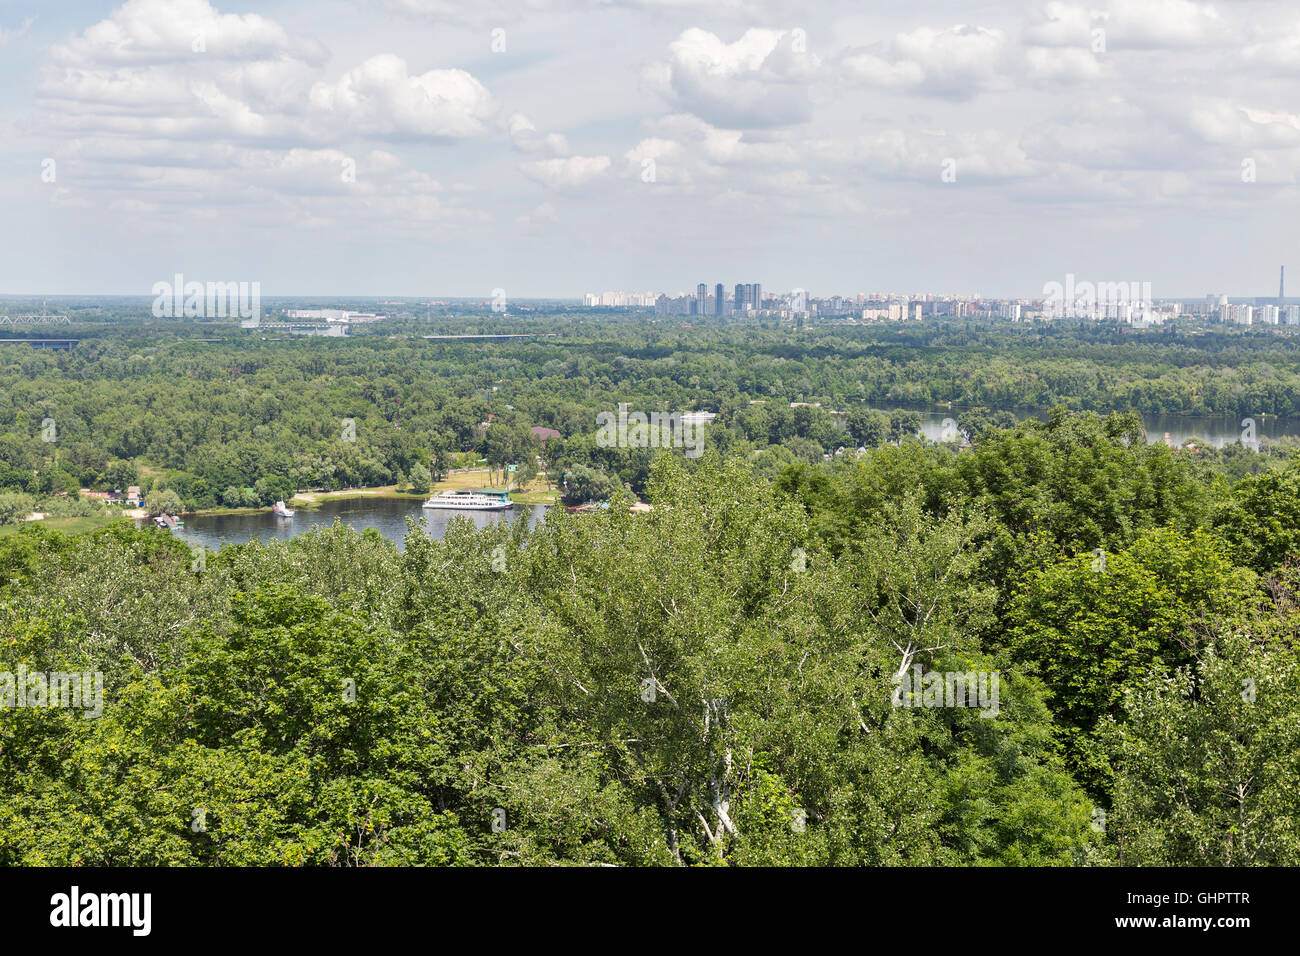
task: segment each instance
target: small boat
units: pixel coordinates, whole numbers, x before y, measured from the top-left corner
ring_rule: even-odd
[[[273,513],[278,517],[292,518],[295,514],[294,510],[290,509],[285,505],[284,501],[280,500],[275,503],[272,508]]]
[[[445,491],[431,497],[424,503],[423,508],[482,511],[506,510],[514,507],[506,492],[486,489],[482,491],[465,490]]]

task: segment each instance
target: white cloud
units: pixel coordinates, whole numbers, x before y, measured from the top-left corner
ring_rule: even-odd
[[[497,109],[487,89],[469,73],[458,69],[431,70],[419,75],[409,75],[405,60],[393,54],[382,54],[370,58],[332,84],[319,83],[311,89],[310,102],[313,113],[365,134],[438,139],[454,139],[484,135],[487,131],[486,121],[493,116]]]
[[[889,42],[846,52],[840,59],[840,74],[850,82],[888,89],[912,91],[936,97],[964,100],[997,85],[1006,47],[1006,35],[999,29],[962,25],[941,30],[925,27],[897,35]]]
[[[326,223],[340,219],[380,222],[389,215],[400,223],[481,220],[484,210],[438,195],[442,188],[434,178],[406,166],[398,154],[377,148],[375,141],[443,143],[499,133],[497,105],[487,89],[464,69],[435,69],[413,75],[402,57],[379,53],[334,78],[321,77],[320,43],[291,36],[281,25],[256,15],[221,14],[203,0],[132,0],[52,51],[37,83],[35,128],[60,140],[51,151],[69,161],[60,167],[61,179],[74,183],[78,199],[96,191],[122,211],[141,215],[179,201],[192,213],[211,206],[239,205],[264,217],[291,208],[290,221]],[[201,51],[190,45],[202,31]]]
[[[653,64],[643,74],[645,85],[664,96],[675,109],[694,114],[716,126],[731,128],[776,127],[801,123],[812,117],[809,85],[819,72],[820,60],[806,51],[806,36],[794,31],[750,29],[730,45],[706,29],[692,28],[683,32],[670,46],[668,60]]]
[[[291,37],[280,25],[257,14],[221,14],[206,0],[129,0],[108,17],[84,31],[82,35],[50,48],[53,61],[72,69],[189,60],[197,56],[219,59],[247,60],[284,55],[313,62],[324,61],[324,47],[312,40]]]
[[[507,121],[507,130],[515,149],[526,153],[548,152],[555,156],[563,156],[568,154],[570,150],[567,140],[562,134],[554,133],[544,135],[539,132],[533,122],[526,116],[519,112],[511,115]]]
[[[1204,46],[1224,41],[1228,26],[1212,5],[1196,3],[1191,0],[1110,0],[1105,28],[1108,46],[1123,46],[1154,49]]]
[[[1300,145],[1300,118],[1293,114],[1243,106],[1227,100],[1220,99],[1202,103],[1192,110],[1188,117],[1188,127],[1206,142],[1239,148],[1259,148],[1294,147]]]
[[[1033,45],[1051,47],[1084,46],[1090,42],[1094,23],[1102,22],[1102,17],[1085,6],[1053,0],[1031,15],[1031,21],[1024,34],[1026,42]]]
[[[355,0],[317,16],[307,0],[283,0],[266,8],[245,0],[131,0],[58,36],[37,76],[17,75],[36,48],[29,31],[1,119],[27,155],[58,157],[59,180],[40,207],[111,231],[110,207],[141,233],[222,220],[321,229],[302,248],[327,249],[337,235],[382,240],[389,233],[456,236],[451,257],[501,237],[460,227],[488,221],[513,225],[516,264],[570,249],[607,269],[649,230],[683,238],[665,245],[663,260],[760,259],[773,234],[797,233],[820,255],[863,237],[854,219],[897,213],[901,230],[893,245],[862,239],[892,269],[923,257],[890,260],[910,235],[939,245],[964,226],[1009,223],[1005,235],[1042,236],[1040,220],[1015,219],[1017,203],[1139,226],[1168,207],[1237,224],[1253,220],[1244,204],[1286,194],[1236,189],[1241,158],[1258,159],[1261,181],[1286,182],[1300,166],[1300,127],[1293,89],[1300,62],[1300,18],[1281,3],[1248,0],[1040,0],[982,7],[978,25],[950,26],[913,4],[793,7],[770,0],[487,0]],[[353,253],[376,275],[398,269],[392,248]],[[505,55],[489,55],[489,27],[510,33]],[[1020,261],[1007,238],[992,272]],[[939,180],[944,159],[956,161],[957,184]],[[306,274],[306,254],[279,264]],[[11,243],[10,260],[41,268]],[[0,42],[24,30],[12,17]],[[545,283],[565,267],[550,260]],[[36,108],[23,118],[29,88]],[[947,217],[947,232],[926,232]]]
[[[1248,45],[1241,51],[1247,63],[1287,73],[1300,71],[1300,23],[1292,25],[1286,30],[1271,36],[1265,41]]]

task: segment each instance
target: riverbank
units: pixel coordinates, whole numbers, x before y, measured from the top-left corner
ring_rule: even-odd
[[[423,500],[428,495],[411,492],[398,492],[394,485],[366,488],[356,488],[325,492],[302,492],[294,495],[286,504],[292,509],[312,510],[318,508],[323,502],[359,498],[378,498],[408,500]],[[271,512],[271,507],[238,508],[220,507],[182,513],[187,516],[237,516],[266,514]]]
[[[399,491],[395,485],[343,489],[332,491],[297,492],[287,503],[290,508],[311,511],[319,508],[323,502],[365,498],[373,498],[399,500],[425,500],[431,495],[444,491],[491,487],[491,475],[487,469],[466,469],[452,472],[445,478],[433,484],[430,492]],[[558,492],[536,480],[524,489],[516,489],[510,492],[510,499],[520,505],[553,505],[558,503]],[[252,508],[216,508],[184,513],[197,516],[231,516],[264,514],[271,510],[267,507]]]
[[[222,514],[189,517],[177,536],[188,545],[200,544],[215,552],[230,544],[239,544],[254,540],[266,543],[274,540],[287,541],[299,535],[329,529],[339,524],[361,533],[376,531],[402,551],[413,524],[434,540],[441,538],[451,527],[467,522],[479,528],[500,522],[527,521],[531,527],[548,509],[542,505],[517,505],[509,511],[460,511],[423,508],[420,496],[400,497],[371,495],[320,500],[312,509],[295,509],[293,517],[278,517],[268,511],[240,515]]]

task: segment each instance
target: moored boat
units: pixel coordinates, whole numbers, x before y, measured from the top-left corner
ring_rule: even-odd
[[[423,508],[482,511],[506,510],[513,507],[507,492],[496,490],[467,490],[444,491],[429,498],[424,504]]]

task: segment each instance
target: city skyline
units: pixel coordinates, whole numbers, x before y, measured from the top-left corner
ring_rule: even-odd
[[[768,288],[768,292],[774,297],[786,296],[803,293],[808,299],[837,298],[852,298],[879,301],[895,298],[950,300],[959,299],[973,300],[1034,302],[1050,296],[1049,288],[1062,285],[1055,278],[1046,283],[1037,295],[992,295],[979,292],[938,292],[931,289],[905,291],[876,289],[871,291],[843,292],[825,292],[799,287],[787,290]],[[1279,266],[1278,292],[1276,296],[1248,295],[1219,291],[1204,291],[1200,293],[1172,295],[1154,295],[1151,291],[1151,283],[1131,280],[1096,280],[1095,285],[1120,285],[1144,290],[1145,295],[1130,297],[1156,301],[1196,301],[1211,296],[1226,296],[1228,299],[1285,302],[1285,263]],[[593,297],[619,296],[651,298],[662,295],[673,297],[689,297],[692,293],[684,288],[637,292],[607,289],[601,292],[586,292],[577,298],[585,305],[596,304],[585,301]],[[742,288],[756,287],[761,290],[761,283],[747,284],[737,283],[730,301],[739,301]],[[724,283],[717,283],[709,297],[713,302],[724,293]],[[694,286],[696,296],[700,296],[709,283],[699,283]],[[1077,278],[1072,272],[1064,276],[1068,288]]]

